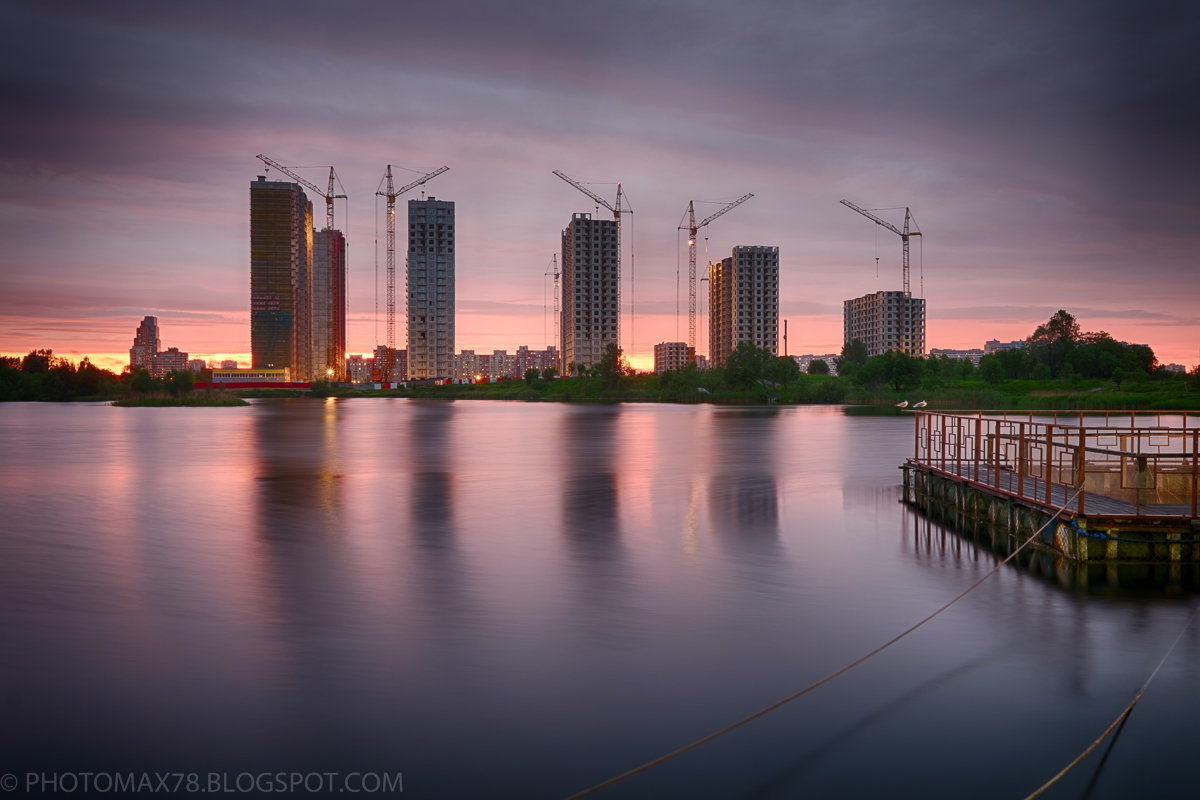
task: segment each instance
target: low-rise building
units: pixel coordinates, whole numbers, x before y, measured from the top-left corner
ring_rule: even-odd
[[[654,345],[654,371],[657,375],[667,371],[678,371],[689,365],[689,349],[686,342],[663,342]]]

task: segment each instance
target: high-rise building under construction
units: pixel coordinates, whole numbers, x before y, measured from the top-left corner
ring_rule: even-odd
[[[619,230],[617,220],[593,219],[590,213],[574,213],[569,225],[562,233],[562,303],[561,348],[566,370],[575,365],[589,366],[603,360],[608,343],[619,344],[620,293],[619,284]]]
[[[267,180],[260,175],[250,186],[251,302],[251,366],[256,369],[289,368],[293,380],[307,381],[312,379],[312,312],[313,244],[312,205],[299,184]]]
[[[408,378],[412,380],[447,378],[454,376],[455,336],[455,209],[454,201],[441,201],[431,197],[425,200],[408,200],[409,242],[407,260],[407,300]]]
[[[715,367],[723,366],[740,341],[747,341],[774,354],[778,352],[779,278],[779,248],[771,246],[738,246],[733,248],[731,256],[711,266],[710,275],[710,300],[709,345],[711,363]]]
[[[340,381],[346,380],[346,297],[347,285],[346,238],[340,230],[331,229],[314,232],[314,241],[312,309],[313,378]]]
[[[917,358],[925,355],[925,299],[912,297],[909,293],[897,291],[880,291],[868,295],[844,301],[844,341],[848,343],[858,338],[865,346],[869,358],[895,350]]]

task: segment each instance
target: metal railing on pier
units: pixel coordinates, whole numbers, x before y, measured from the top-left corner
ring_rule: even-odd
[[[1062,505],[1063,499],[1077,492],[1068,511],[1090,517],[1197,518],[1200,471],[1200,412],[1147,413],[1135,412],[983,412],[968,414],[916,411],[914,456],[909,463],[970,481],[982,487],[1048,508]]]

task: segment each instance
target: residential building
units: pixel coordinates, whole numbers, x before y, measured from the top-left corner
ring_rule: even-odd
[[[516,357],[508,355],[506,350],[494,350],[490,357],[488,357],[483,374],[490,379],[498,379],[504,377],[520,377],[516,372]]]
[[[925,300],[913,297],[901,291],[882,291],[844,301],[844,342],[860,339],[865,346],[869,358],[894,350],[898,350],[911,356],[922,357],[925,352]]]
[[[133,345],[130,350],[130,370],[143,369],[155,377],[163,377],[174,371],[185,371],[189,369],[188,353],[182,352],[176,347],[160,350],[161,342],[158,325],[157,316],[146,316],[137,328]],[[200,367],[204,367],[201,360]]]
[[[174,371],[188,371],[188,352],[183,352],[175,347],[171,347],[166,350],[158,352],[152,359],[150,373],[156,377],[162,377]]]
[[[368,383],[372,382],[372,371],[374,359],[357,354],[347,356],[345,370],[348,381],[352,383]]]
[[[532,367],[540,372],[552,367],[561,372],[558,349],[552,345],[543,350],[532,350],[526,345],[522,345],[517,348],[515,363],[512,374],[517,377],[523,377],[526,371]]]
[[[709,281],[710,292],[709,355],[713,367],[721,367],[740,342],[747,341],[776,355],[778,351],[779,248],[770,246],[735,246],[730,256],[711,266]]]
[[[667,371],[677,371],[689,365],[689,349],[686,342],[664,342],[654,345],[654,371],[657,375]]]
[[[603,360],[608,344],[619,344],[620,302],[619,229],[617,221],[610,219],[593,219],[590,213],[575,213],[566,229],[562,230],[562,276],[561,349],[567,369],[575,365],[589,366]]]
[[[443,376],[463,380],[474,380],[483,375],[483,366],[482,362],[486,357],[481,358],[472,350],[464,350],[455,358],[455,368],[450,374]]]
[[[312,206],[299,184],[266,180],[263,175],[250,184],[251,305],[251,369],[288,369],[295,381],[310,381],[312,369],[312,298],[313,250]]]
[[[345,380],[347,262],[346,264],[346,238],[340,230],[326,229],[314,233],[312,313],[313,368],[315,377],[338,381]]]
[[[822,355],[808,354],[792,356],[802,373],[808,373],[810,365],[815,361],[824,361],[829,369],[829,375],[837,376],[837,361],[840,357],[840,354],[826,354]]]
[[[160,342],[157,317],[147,315],[137,328],[133,345],[130,350],[130,368],[150,369],[153,357],[158,353]]]
[[[430,196],[427,200],[408,200],[409,240],[407,263],[407,282],[408,378],[415,380],[453,377],[455,367],[455,207],[453,201],[440,201]]]
[[[985,342],[983,350],[984,354],[989,354],[1004,350],[1014,350],[1023,348],[1025,345],[1025,340],[1020,340],[1008,342],[1001,342],[998,340],[989,340]]]
[[[973,365],[978,366],[982,357],[985,355],[985,350],[976,348],[970,349],[931,348],[928,355],[932,358],[940,357],[957,360],[967,360],[971,361]]]

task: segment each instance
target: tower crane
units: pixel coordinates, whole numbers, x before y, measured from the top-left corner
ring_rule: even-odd
[[[619,227],[622,214],[632,214],[633,210],[628,205],[627,197],[625,198],[626,206],[622,208],[623,189],[620,183],[617,184],[617,192],[614,206],[581,183],[571,178],[558,170],[553,170],[553,174],[557,176],[591,198],[597,204],[605,207],[614,214],[614,218],[618,223]]]
[[[690,201],[685,213],[686,225],[681,221],[678,230],[688,230],[689,266],[689,336],[688,341],[689,359],[694,361],[695,355],[697,291],[696,282],[696,242],[699,229],[705,227],[714,220],[753,197],[753,193],[747,193],[709,216],[697,224],[695,215],[694,201]]]
[[[908,302],[911,297],[910,284],[910,237],[921,235],[909,208],[905,207],[903,230],[878,217],[869,211],[843,199],[841,203],[901,237],[902,246],[903,293],[905,300],[903,307],[903,324],[902,351],[909,355],[913,355],[911,321],[910,314],[912,305]]]
[[[843,199],[841,203],[875,222],[877,224],[899,235],[902,240],[902,252],[903,290],[905,297],[911,296],[910,287],[910,245],[909,241],[911,236],[920,236],[921,232],[916,227],[915,220],[912,216],[909,208],[905,206],[905,216],[902,230],[890,223],[878,217],[869,211]]]
[[[560,344],[560,308],[559,303],[560,273],[557,258],[557,253],[552,254],[552,261],[547,270],[544,274],[544,278],[552,274],[553,278],[553,309],[555,329],[555,334],[554,343],[557,348]]]
[[[382,379],[391,382],[395,364],[395,201],[397,197],[439,175],[449,170],[449,166],[444,166],[398,189],[394,188],[392,171],[389,163],[380,184],[385,190],[377,190],[376,195],[385,197],[387,201],[386,234],[387,300],[387,322],[385,366]]]
[[[335,194],[335,182],[340,184],[333,167],[329,166],[329,174],[328,189],[324,192],[314,184],[298,175],[285,166],[262,154],[255,156],[268,165],[280,171],[302,185],[312,190],[316,195],[324,198],[326,203],[326,230],[332,230],[334,226],[334,199],[348,199],[346,194]]]
[[[620,267],[620,248],[621,220],[623,215],[633,214],[633,210],[629,205],[628,200],[623,193],[622,186],[618,181],[615,202],[611,204],[582,184],[558,170],[553,170],[552,173],[588,196],[599,206],[603,206],[612,212],[617,223],[618,237],[618,256],[617,271],[619,276],[621,272]],[[631,244],[630,256],[631,308],[632,304],[633,257]],[[620,337],[618,321],[618,343]],[[621,290],[618,285],[618,295]],[[631,331],[632,329],[632,316],[631,318]],[[622,204],[624,199],[624,208]]]

